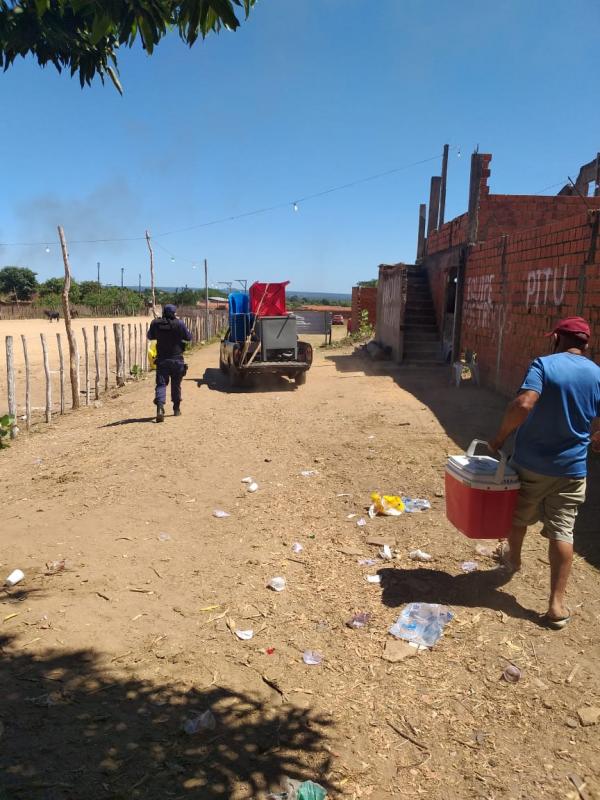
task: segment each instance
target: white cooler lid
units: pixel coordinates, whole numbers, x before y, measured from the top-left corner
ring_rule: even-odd
[[[463,482],[479,488],[516,489],[520,486],[518,474],[508,463],[505,467],[503,480],[499,482],[494,479],[499,465],[498,461],[490,456],[480,456],[454,455],[448,457],[447,470],[457,478]]]

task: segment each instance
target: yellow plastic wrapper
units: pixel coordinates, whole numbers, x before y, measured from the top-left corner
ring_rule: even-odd
[[[157,348],[157,344],[156,340],[151,340],[148,347],[148,364],[150,370],[155,370],[156,368]]]
[[[405,507],[401,497],[397,496],[386,495],[382,496],[376,492],[371,493],[372,506],[369,509],[369,516],[372,518],[378,515],[387,516],[400,516],[403,512]]]

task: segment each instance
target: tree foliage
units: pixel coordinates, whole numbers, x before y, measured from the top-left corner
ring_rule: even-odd
[[[38,284],[35,273],[31,270],[27,268],[12,266],[8,266],[0,269],[0,294],[5,294],[12,299],[21,300],[29,300],[37,288]]]
[[[376,278],[372,279],[363,281],[359,281],[357,284],[358,287],[365,288],[376,288],[378,284],[378,280],[379,279]]]
[[[0,66],[7,70],[18,56],[32,55],[42,67],[52,63],[59,72],[67,68],[72,76],[77,73],[82,87],[91,83],[94,77],[99,76],[102,81],[108,76],[121,93],[122,89],[118,78],[117,57],[118,48],[122,46],[132,47],[138,39],[149,55],[168,32],[174,29],[189,47],[212,32],[219,32],[223,27],[235,31],[240,24],[236,7],[242,10],[247,19],[255,0],[142,0],[70,0],[0,0]]]

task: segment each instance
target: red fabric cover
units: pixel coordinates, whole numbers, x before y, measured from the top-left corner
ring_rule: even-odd
[[[286,306],[285,289],[289,281],[277,283],[266,283],[256,282],[251,285],[249,290],[250,304],[250,311],[259,317],[268,316],[281,316],[286,315]]]

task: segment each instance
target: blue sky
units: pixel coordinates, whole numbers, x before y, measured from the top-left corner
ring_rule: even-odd
[[[595,0],[509,0],[505,2],[425,0],[262,0],[236,34],[225,32],[189,49],[172,35],[148,58],[139,46],[121,53],[119,66],[125,96],[120,97],[109,82],[81,90],[77,80],[23,60],[0,76],[0,135],[3,146],[0,242],[50,242],[50,254],[43,245],[0,247],[0,265],[19,264],[33,268],[41,279],[63,272],[55,225],[63,223],[68,239],[143,237],[146,227],[167,252],[156,247],[159,285],[201,285],[201,259],[208,258],[211,282],[239,279],[292,280],[290,290],[347,291],[358,280],[374,277],[379,262],[414,261],[419,203],[427,201],[430,174],[440,174],[437,160],[301,204],[295,213],[291,204],[297,198],[437,155],[445,142],[462,149],[451,153],[446,219],[466,210],[470,154],[475,146],[493,154],[491,186],[493,192],[535,193],[572,175],[600,149],[600,111],[593,77],[598,71],[597,33],[600,28],[600,4]],[[103,282],[119,283],[122,266],[127,284],[147,283],[148,257],[144,240],[69,246],[76,278],[95,279],[98,260]],[[261,215],[165,236],[159,234],[282,203],[287,206]]]

